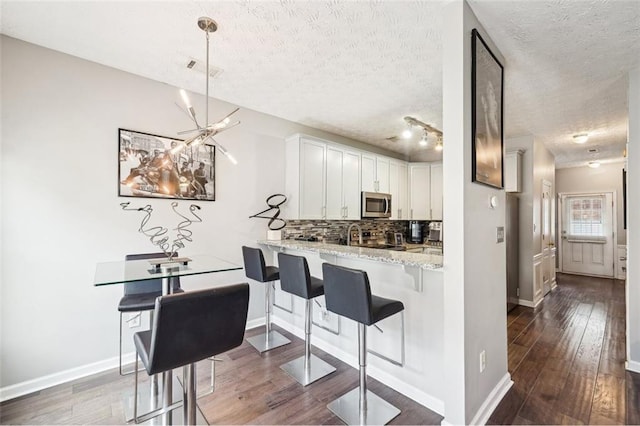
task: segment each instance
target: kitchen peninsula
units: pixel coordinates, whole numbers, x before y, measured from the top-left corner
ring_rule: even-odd
[[[367,271],[369,277],[372,293],[379,296],[402,301],[405,307],[404,316],[392,316],[371,327],[368,333],[368,375],[440,414],[444,411],[442,388],[444,365],[444,332],[442,256],[435,255],[292,240],[266,240],[257,242],[264,251],[268,263],[277,265],[277,252],[303,256],[307,259],[312,276],[322,277],[322,264],[326,262],[343,266]],[[314,302],[312,344],[356,368],[358,364],[357,353],[357,327],[355,322],[338,316],[326,310],[323,296]],[[304,339],[304,301],[280,290],[277,282],[273,322]]]

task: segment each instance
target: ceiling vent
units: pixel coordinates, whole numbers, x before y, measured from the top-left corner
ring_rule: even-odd
[[[206,66],[203,61],[199,61],[194,58],[190,58],[186,66],[188,69],[192,69],[200,73],[205,74]],[[212,78],[217,78],[223,71],[223,69],[213,66],[209,66],[209,76]]]

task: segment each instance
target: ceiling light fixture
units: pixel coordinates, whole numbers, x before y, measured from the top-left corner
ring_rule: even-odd
[[[428,139],[427,141],[428,134],[426,130],[425,129],[422,137],[420,141],[419,140],[419,145],[425,147],[428,145]]]
[[[419,146],[424,146],[428,145],[427,137],[427,133],[434,133],[438,138],[438,142],[434,148],[439,151],[442,150],[442,131],[436,128],[413,117],[405,116],[403,120],[407,123],[409,130],[413,127],[418,127],[423,129],[424,133],[422,138],[419,142]],[[402,132],[402,136],[406,139],[411,136],[410,130],[409,131],[409,137],[405,136],[407,130]]]
[[[412,127],[409,123],[407,127],[402,133],[402,136],[404,139],[408,139],[412,137],[413,133],[412,131]]]
[[[577,144],[582,144],[586,143],[589,137],[590,136],[586,133],[580,133],[582,134],[577,134],[573,136],[573,142]]]
[[[592,168],[596,168],[600,167],[601,163],[598,161],[591,161],[588,163],[588,167]]]
[[[185,90],[181,89],[180,93],[188,115],[195,124],[197,128],[177,133],[182,134],[197,132],[198,134],[186,140],[171,150],[172,154],[175,154],[190,146],[196,146],[200,144],[216,147],[232,164],[237,164],[237,160],[229,153],[227,149],[216,141],[212,137],[239,124],[239,121],[232,123],[230,117],[240,109],[237,108],[217,122],[209,125],[209,116],[208,112],[209,98],[209,78],[210,74],[209,59],[209,34],[216,31],[218,27],[216,22],[212,19],[207,17],[200,17],[197,23],[199,28],[205,32],[206,36],[206,72],[205,125],[203,128],[197,121],[195,111],[192,106],[188,96]]]
[[[443,150],[443,146],[442,135],[438,136],[438,139],[435,146],[435,150],[437,151],[441,151]]]

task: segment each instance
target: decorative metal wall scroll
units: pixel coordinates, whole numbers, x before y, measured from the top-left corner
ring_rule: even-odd
[[[147,226],[154,208],[149,205],[139,208],[129,207],[130,203],[126,202],[120,204],[123,210],[128,211],[143,211],[145,214],[141,221],[138,231],[148,237],[153,245],[158,246],[165,254],[170,261],[173,258],[177,250],[185,247],[184,241],[192,242],[192,238],[193,232],[188,228],[194,223],[202,222],[202,219],[195,213],[202,208],[192,203],[189,207],[189,216],[184,215],[177,210],[178,202],[172,202],[171,205],[174,212],[183,220],[179,222],[174,230],[176,231],[176,236],[171,242],[168,228],[160,226]]]
[[[269,219],[268,226],[270,230],[278,230],[283,229],[286,225],[286,221],[279,218],[280,212],[280,206],[287,202],[287,198],[284,194],[273,194],[266,199],[266,202],[269,207],[266,209],[249,217],[250,218],[260,218]],[[270,211],[271,216],[265,214]]]

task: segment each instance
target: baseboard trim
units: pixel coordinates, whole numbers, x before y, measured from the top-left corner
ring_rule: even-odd
[[[373,365],[367,365],[367,374],[418,403],[441,415],[444,415],[444,403],[443,401],[400,380],[388,373]],[[358,357],[332,345],[312,335],[312,344],[327,353],[357,369],[359,368]],[[272,319],[274,323],[298,337],[304,340],[304,330],[289,323],[275,316]]]
[[[640,362],[634,361],[626,361],[625,364],[625,369],[633,372],[640,373]]]
[[[35,392],[54,386],[114,368],[117,368],[119,364],[119,356],[108,359],[55,373],[5,387],[0,388],[0,401],[4,401]],[[123,363],[129,363],[134,362],[134,356],[132,352],[131,354],[123,354]]]
[[[514,383],[511,379],[511,375],[507,372],[494,388],[485,400],[480,408],[470,423],[473,425],[485,425],[493,412]]]
[[[108,359],[66,370],[12,385],[0,388],[0,402],[2,402],[35,392],[54,386],[85,377],[94,374],[100,373],[113,368],[118,368],[120,359],[116,356]],[[265,318],[261,317],[247,322],[246,330],[258,327],[265,324]],[[135,352],[123,354],[123,365],[135,362]]]
[[[526,307],[535,308],[542,302],[542,299],[541,299],[536,303],[535,303],[531,301],[522,299],[518,299],[518,304]]]

